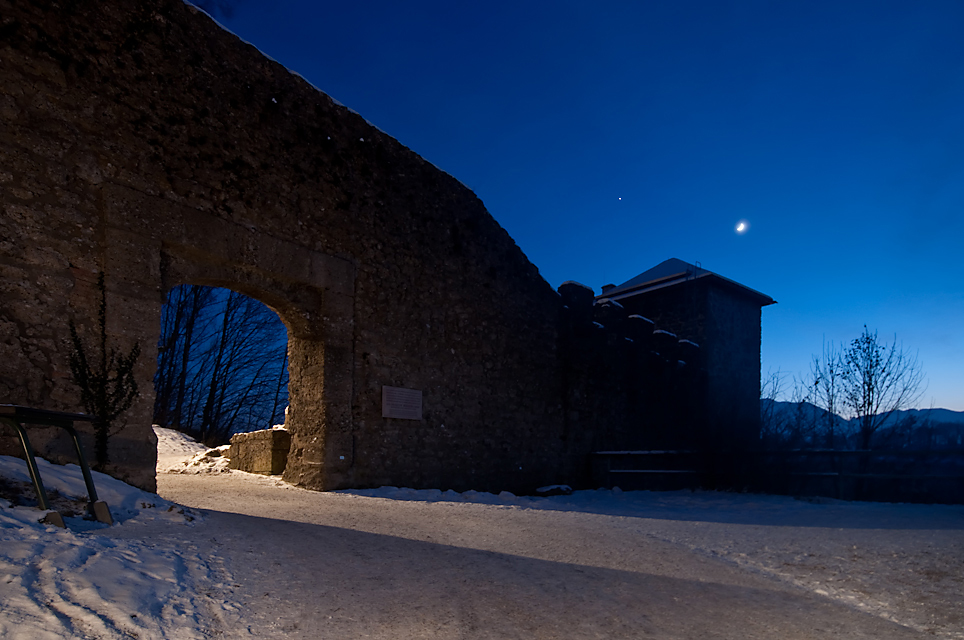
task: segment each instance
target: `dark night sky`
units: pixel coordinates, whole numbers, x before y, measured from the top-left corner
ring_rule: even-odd
[[[217,18],[222,24],[473,189],[554,288],[570,278],[594,287],[622,282],[672,256],[692,262],[772,296],[779,302],[763,312],[763,369],[802,375],[823,341],[850,341],[864,325],[918,353],[930,382],[920,405],[964,410],[964,4],[958,0],[790,1],[719,0],[617,1],[341,2],[244,0]],[[734,231],[741,220],[749,224],[745,234]]]

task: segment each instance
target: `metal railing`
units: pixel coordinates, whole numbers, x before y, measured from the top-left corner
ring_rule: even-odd
[[[58,427],[67,431],[72,439],[83,475],[88,495],[87,517],[108,524],[114,523],[107,504],[98,498],[91,473],[82,449],[77,432],[73,425],[74,422],[95,422],[98,418],[89,415],[60,412],[7,404],[0,404],[0,423],[9,425],[16,431],[23,447],[28,470],[37,498],[39,509],[48,512],[42,522],[65,528],[62,515],[52,509],[36,461],[33,449],[24,425],[38,425]]]

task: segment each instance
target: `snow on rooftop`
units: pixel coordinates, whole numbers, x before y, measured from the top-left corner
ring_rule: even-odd
[[[559,286],[572,285],[577,286],[584,289],[589,290],[591,293],[593,290],[592,288],[579,282],[570,280],[564,282]]]
[[[624,307],[618,301],[608,298],[600,298],[594,301],[594,305],[599,305],[610,304],[614,306],[620,308]]]

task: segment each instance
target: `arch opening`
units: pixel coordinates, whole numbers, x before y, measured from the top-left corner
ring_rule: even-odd
[[[162,310],[156,374],[154,378],[155,400],[153,411],[153,424],[183,432],[211,447],[226,444],[234,434],[269,428],[284,421],[288,398],[289,367],[288,356],[288,332],[277,312],[256,299],[232,289],[194,284],[181,284],[170,289]]]
[[[162,288],[167,291],[184,284],[227,288],[254,298],[276,313],[287,331],[288,411],[284,421],[291,438],[284,474],[285,481],[322,491],[350,485],[354,458],[351,410],[353,383],[353,330],[355,268],[352,262],[272,239],[252,237],[249,244],[235,249],[190,246],[174,243],[163,243],[159,262]],[[193,235],[194,239],[217,237],[209,233]]]

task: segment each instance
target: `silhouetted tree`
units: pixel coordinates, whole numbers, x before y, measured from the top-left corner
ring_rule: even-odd
[[[157,424],[183,430],[210,444],[225,443],[234,433],[264,428],[282,419],[287,400],[287,339],[284,327],[276,315],[259,302],[233,291],[188,285],[173,288],[164,309],[155,384],[156,396],[154,416]]]
[[[198,346],[211,340],[211,326],[214,312],[211,308],[215,304],[214,289],[200,286],[183,286],[171,289],[162,313],[161,337],[158,347],[158,367],[155,377],[155,397],[154,422],[163,426],[180,427],[191,403],[189,394],[197,383],[196,367],[192,367],[192,355],[196,358]],[[191,387],[187,386],[190,377]]]
[[[761,430],[761,441],[766,445],[770,446],[782,440],[784,422],[781,415],[776,410],[785,385],[785,378],[779,370],[775,371],[770,370],[761,381],[761,412],[760,416]]]
[[[843,408],[841,404],[843,365],[841,350],[837,348],[831,343],[824,342],[821,356],[813,356],[810,372],[812,403],[825,411],[824,417],[825,423],[824,431],[826,446],[831,449],[835,448],[835,438],[837,430],[838,413]]]
[[[918,402],[924,390],[922,369],[915,354],[908,353],[895,339],[890,345],[879,343],[876,331],[871,333],[865,325],[861,336],[851,341],[850,345],[841,355],[841,387],[843,400],[858,428],[860,449],[868,449],[873,436],[881,427],[891,412],[909,408]]]
[[[97,287],[100,297],[97,320],[98,340],[90,353],[79,336],[73,318],[68,321],[72,344],[72,352],[69,357],[69,365],[73,380],[81,390],[81,402],[88,413],[97,416],[94,426],[95,434],[95,469],[104,470],[109,461],[108,444],[113,421],[130,408],[138,393],[138,388],[134,374],[134,367],[140,353],[140,347],[137,342],[126,355],[108,346],[106,326],[107,307],[105,279],[103,272],[98,274]]]
[[[761,383],[761,439],[765,447],[772,449],[782,449],[806,447],[814,444],[818,430],[819,412],[815,412],[808,392],[810,387],[794,380],[789,396],[785,394],[787,383],[785,376],[778,371],[768,373]],[[782,401],[777,399],[782,397],[787,397]]]

